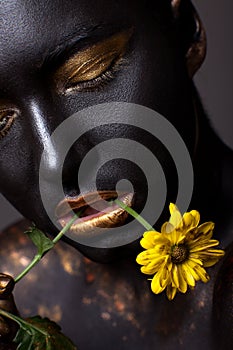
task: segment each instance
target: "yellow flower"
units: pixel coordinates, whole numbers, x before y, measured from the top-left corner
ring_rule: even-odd
[[[212,239],[214,224],[213,222],[206,222],[199,226],[200,216],[199,212],[195,210],[186,213],[182,216],[177,207],[171,203],[169,207],[171,215],[170,220],[162,225],[161,232],[153,231],[149,231],[145,232],[140,242],[141,246],[146,250],[142,252],[138,255],[136,260],[138,264],[143,265],[141,268],[142,273],[154,276],[151,282],[151,289],[157,295],[166,289],[166,293],[169,300],[173,299],[178,291],[185,293],[189,287],[194,288],[196,281],[200,280],[205,283],[209,281],[210,278],[204,267],[209,267],[215,264],[224,255],[224,251],[219,249],[212,249],[220,243],[216,240]]]

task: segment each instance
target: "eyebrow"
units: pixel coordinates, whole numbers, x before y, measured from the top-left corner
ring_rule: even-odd
[[[65,36],[62,40],[55,48],[48,50],[46,50],[43,57],[42,56],[42,61],[40,65],[40,69],[46,67],[52,63],[56,59],[60,58],[63,54],[69,50],[81,41],[90,37],[91,33],[93,33],[103,27],[100,25],[95,25],[97,26],[92,26],[87,28],[85,27],[80,28]]]
[[[60,43],[54,48],[46,51],[39,67],[42,71],[52,67],[54,69],[58,68],[55,66],[59,64],[67,58],[67,54],[70,56],[77,51],[77,46],[82,48],[81,44],[84,46],[88,39],[95,39],[95,42],[93,40],[93,44],[107,36],[108,37],[121,28],[114,28],[109,25],[100,24],[88,27],[83,27],[64,37]],[[108,29],[108,33],[106,35],[106,29]]]

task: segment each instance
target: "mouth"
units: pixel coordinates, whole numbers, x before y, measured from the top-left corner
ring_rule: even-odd
[[[60,225],[63,227],[71,220],[74,214],[81,211],[80,217],[76,219],[72,225],[69,231],[72,236],[79,237],[94,235],[103,232],[107,228],[112,228],[122,226],[125,222],[128,216],[127,212],[112,201],[117,198],[130,208],[133,203],[133,193],[121,193],[120,195],[114,191],[99,191],[97,192],[92,192],[75,197],[67,197],[58,204],[55,214]]]

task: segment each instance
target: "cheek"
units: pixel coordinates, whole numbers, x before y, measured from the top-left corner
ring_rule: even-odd
[[[137,56],[137,63],[135,57],[135,68],[131,74],[132,80],[128,79],[130,85],[129,90],[131,93],[130,97],[133,102],[146,106],[156,111],[172,123],[183,139],[191,153],[194,147],[196,127],[196,120],[192,96],[193,94],[193,87],[192,82],[187,75],[185,63],[183,57],[180,57],[179,52],[171,47],[169,47],[169,43],[164,44],[152,50],[141,48]]]
[[[77,93],[71,96],[61,97],[61,103],[71,114],[79,110],[88,106],[106,102],[119,101],[136,103],[150,108],[160,113],[173,124],[191,151],[193,148],[195,136],[195,118],[193,110],[192,93],[192,83],[187,74],[184,58],[180,53],[176,43],[170,38],[170,34],[165,35],[160,33],[158,28],[158,33],[153,32],[148,35],[148,33],[136,34],[132,46],[131,51],[125,56],[125,63],[117,73],[116,77],[99,91],[91,93]]]
[[[36,166],[32,151],[33,147],[33,144],[28,144],[27,139],[20,137],[19,139],[16,135],[17,125],[14,128],[1,143],[0,162],[0,170],[1,174],[0,179],[0,192],[21,212],[27,208],[32,208],[32,203],[36,203],[38,200],[38,192]]]

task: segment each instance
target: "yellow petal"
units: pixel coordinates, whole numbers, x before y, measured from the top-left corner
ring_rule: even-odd
[[[151,285],[151,289],[153,293],[158,294],[160,293],[166,288],[166,284],[162,286],[161,286],[160,282],[160,278],[162,271],[163,268],[161,268],[155,275],[152,280]]]
[[[178,276],[179,282],[179,286],[178,288],[180,292],[185,293],[186,293],[187,289],[187,284],[184,278],[182,268],[181,270],[181,265],[177,265],[178,269]]]
[[[141,270],[142,273],[147,274],[153,274],[157,272],[160,268],[161,266],[164,262],[164,257],[159,257],[161,258],[154,259],[147,265],[142,267]]]
[[[205,267],[209,267],[214,265],[223,257],[225,253],[223,250],[209,249],[209,250],[199,253],[200,259],[202,259],[204,268]]]
[[[193,217],[193,226],[196,227],[197,227],[200,221],[200,213],[196,210],[191,210],[190,213]]]
[[[185,213],[184,213],[183,217],[183,221],[186,228],[189,228],[191,225],[193,217],[192,216],[189,212]]]
[[[196,281],[200,280],[200,277],[199,276],[194,269],[194,267],[197,265],[195,264],[189,260],[186,264],[185,262],[187,268],[188,268],[190,272]]]
[[[158,294],[162,292],[165,288],[166,287],[161,287],[160,282],[159,284],[159,280],[156,275],[155,275],[152,280],[151,285],[151,289],[154,294]]]
[[[195,232],[194,235],[189,235],[189,237],[187,237],[187,241],[190,247],[190,249],[194,247],[206,245],[211,241],[212,234],[203,235],[197,236],[197,235]]]
[[[149,275],[153,275],[158,271],[158,267],[156,270],[156,267],[152,268],[151,268],[146,265],[141,267],[141,272],[144,274]]]
[[[183,273],[183,275],[188,285],[194,287],[195,285],[195,279],[192,273],[189,269],[187,265],[187,263],[183,263],[181,266]]]
[[[179,211],[177,206],[173,203],[170,203],[169,205],[169,209],[171,215],[174,211]]]
[[[192,253],[189,255],[189,261],[193,262],[195,265],[203,265],[203,264],[202,260],[199,259],[199,255],[194,256],[196,255]]]
[[[219,260],[219,258],[213,258],[209,259],[205,261],[203,261],[203,266],[206,267],[210,267],[216,264]]]
[[[194,210],[193,210],[189,212],[188,212],[183,215],[183,222],[185,227],[190,229],[193,228],[197,227],[199,223],[200,219],[200,215],[198,211]]]
[[[190,227],[192,228],[187,228],[186,231],[186,241],[190,243],[188,244],[193,244],[191,243],[196,242],[197,238],[196,236],[197,234],[197,228],[196,228]]]
[[[200,278],[204,283],[207,283],[208,282],[210,278],[205,269],[198,265],[196,265],[194,269],[195,269],[196,272]]]
[[[173,266],[173,263],[171,261],[170,255],[169,257],[168,255],[167,263],[166,267],[167,265],[167,270],[168,270],[170,274]]]
[[[205,235],[211,232],[212,233],[215,226],[216,225],[212,222],[207,222],[205,223],[204,223],[199,226],[198,227],[197,229],[199,234],[201,234]]]
[[[171,216],[170,215],[169,223],[175,228],[181,227],[183,226],[182,221],[182,216],[175,204],[171,203],[170,202],[169,208]]]
[[[149,261],[147,254],[146,256],[146,251],[142,251],[144,252],[139,253],[137,257],[136,258],[136,262],[141,265],[147,265],[145,264],[149,263],[150,259]]]
[[[203,229],[199,229],[202,225],[195,229],[193,232],[187,233],[187,238],[192,246],[200,244],[203,244],[211,240],[211,239],[213,235],[213,230],[209,230],[209,227],[210,229],[212,223],[206,223],[206,224]]]
[[[205,252],[203,252],[203,254],[207,254],[212,256],[215,257],[221,257],[225,255],[225,254],[224,250],[218,249],[209,249]]]
[[[212,247],[219,245],[219,241],[215,240],[211,240],[209,241],[204,244],[205,243],[201,244],[196,244],[198,245],[191,247],[190,245],[190,252],[192,253],[199,252],[207,250]]]
[[[177,288],[172,286],[171,284],[167,286],[166,293],[169,300],[173,300],[176,294],[177,290]]]
[[[154,249],[150,249],[145,251],[144,251],[138,254],[137,258],[136,256],[136,261],[138,264],[145,265],[149,263],[151,261],[158,258],[161,258],[161,254],[160,256]]]
[[[153,244],[146,239],[144,238],[143,237],[140,241],[140,245],[145,249],[149,249],[154,248],[154,244]]]
[[[166,222],[162,225],[161,230],[161,231],[164,235],[165,234],[172,232],[174,229],[173,225],[171,223],[167,222]]]
[[[180,243],[184,238],[185,240],[185,235],[183,235],[183,233],[174,229],[170,234],[170,235],[169,239],[172,245],[173,245]]]
[[[184,232],[179,231],[178,233],[177,231],[176,244],[179,244],[184,242],[185,239],[186,241],[186,234],[185,230]]]
[[[171,275],[173,284],[177,289],[179,286],[178,271],[177,265],[175,264],[174,263],[171,271]]]
[[[176,242],[176,230],[175,229],[173,230],[168,234],[169,238],[170,241],[173,246]]]
[[[143,237],[140,242],[141,246],[145,249],[149,249],[154,247],[155,245],[155,241],[160,238],[162,238],[162,234],[156,231],[146,231],[143,235]]]

